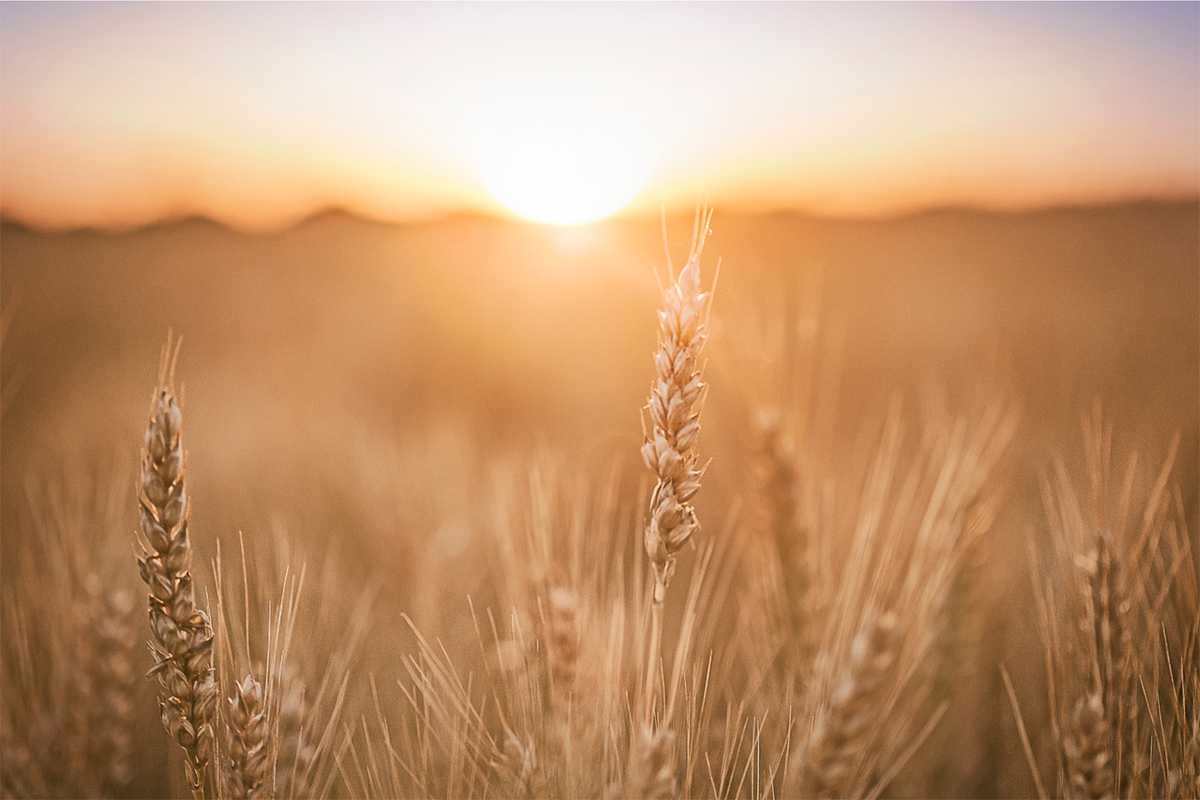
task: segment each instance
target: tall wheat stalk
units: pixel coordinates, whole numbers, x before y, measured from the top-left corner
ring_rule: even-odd
[[[655,357],[656,378],[652,385],[648,408],[651,426],[640,452],[646,465],[658,479],[650,500],[650,518],[645,531],[645,548],[654,572],[650,638],[645,676],[644,719],[648,726],[652,724],[662,631],[662,611],[666,593],[676,568],[676,555],[690,540],[699,525],[692,502],[698,490],[703,469],[698,465],[697,442],[701,409],[706,391],[699,359],[706,340],[712,293],[701,288],[700,259],[711,218],[711,210],[697,211],[688,261],[678,276],[669,273],[669,283],[663,290],[663,308],[659,312],[658,348]]]

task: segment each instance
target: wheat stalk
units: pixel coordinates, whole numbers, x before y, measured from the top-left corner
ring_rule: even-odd
[[[156,662],[150,674],[157,675],[165,691],[160,700],[162,721],[170,736],[185,750],[185,775],[195,800],[204,798],[205,772],[213,749],[213,718],[218,696],[213,667],[213,629],[207,613],[196,606],[188,529],[189,503],[185,488],[185,459],[181,435],[182,416],[172,386],[177,347],[172,353],[170,339],[163,350],[160,373],[144,440],[139,498],[141,513],[141,553],[137,559],[142,580],[150,587],[149,614],[153,642],[151,646]]]
[[[663,291],[664,308],[659,311],[658,348],[655,357],[656,376],[648,404],[651,428],[641,449],[642,459],[658,480],[649,502],[650,518],[644,533],[644,545],[654,571],[650,639],[645,670],[644,715],[647,725],[652,722],[654,711],[654,693],[661,643],[662,610],[667,588],[676,569],[676,556],[700,526],[691,502],[698,490],[703,469],[699,467],[696,446],[699,429],[699,417],[706,390],[698,360],[705,343],[712,293],[701,289],[699,263],[712,212],[697,210],[688,263]]]

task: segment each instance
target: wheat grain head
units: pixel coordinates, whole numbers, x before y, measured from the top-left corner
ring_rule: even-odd
[[[706,340],[712,293],[701,288],[699,261],[712,213],[699,213],[688,263],[663,291],[663,308],[658,312],[659,324],[658,348],[655,357],[656,376],[648,405],[651,427],[641,450],[644,462],[658,479],[650,501],[650,520],[645,532],[645,547],[655,573],[654,601],[661,604],[675,570],[676,556],[699,527],[692,501],[699,488],[701,475],[696,448],[700,413],[706,391],[698,361]]]
[[[186,778],[195,799],[203,799],[207,767],[213,751],[213,719],[218,697],[213,666],[213,629],[207,613],[196,606],[194,582],[191,568],[192,552],[188,534],[189,501],[185,488],[185,456],[182,444],[182,416],[172,385],[178,347],[172,350],[170,338],[163,350],[159,378],[144,439],[139,496],[141,515],[140,554],[137,559],[142,580],[150,587],[149,616],[153,639],[151,646],[156,662],[151,674],[157,675],[165,691],[160,697],[161,719],[170,736],[184,749]]]

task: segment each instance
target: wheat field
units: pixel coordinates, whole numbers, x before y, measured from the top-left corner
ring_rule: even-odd
[[[1200,206],[1191,201],[1007,214],[952,210],[871,222],[725,214],[558,229],[467,217],[400,227],[328,213],[274,235],[248,235],[195,219],[123,233],[40,233],[5,222],[0,237],[2,299],[0,789],[5,797],[540,797],[559,798],[1200,797],[1200,509]]]

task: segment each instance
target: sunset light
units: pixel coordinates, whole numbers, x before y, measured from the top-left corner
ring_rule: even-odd
[[[424,119],[432,131],[464,155],[476,170],[483,187],[499,204],[527,219],[556,224],[577,224],[596,220],[623,209],[641,191],[666,143],[670,124],[653,92],[623,74],[599,65],[567,65],[526,64],[481,77],[469,73],[458,76],[448,66],[447,89],[424,106]]]
[[[838,216],[875,216],[962,205],[1007,210],[1149,198],[1193,197],[1200,187],[1196,4],[1192,3],[893,3],[355,3],[245,4],[4,3],[0,33],[0,155],[4,163],[0,215],[36,226],[124,228],[194,214],[248,230],[277,230],[329,206],[399,223],[467,213],[575,224],[613,214],[635,217],[689,209],[701,193],[719,207],[749,213],[783,210]]]
[[[535,136],[506,146],[479,151],[479,166],[482,182],[489,192],[506,207],[529,219],[556,224],[575,224],[593,221],[609,215],[625,206],[638,192],[646,178],[645,171],[629,164],[619,152],[586,150],[562,139]]]

